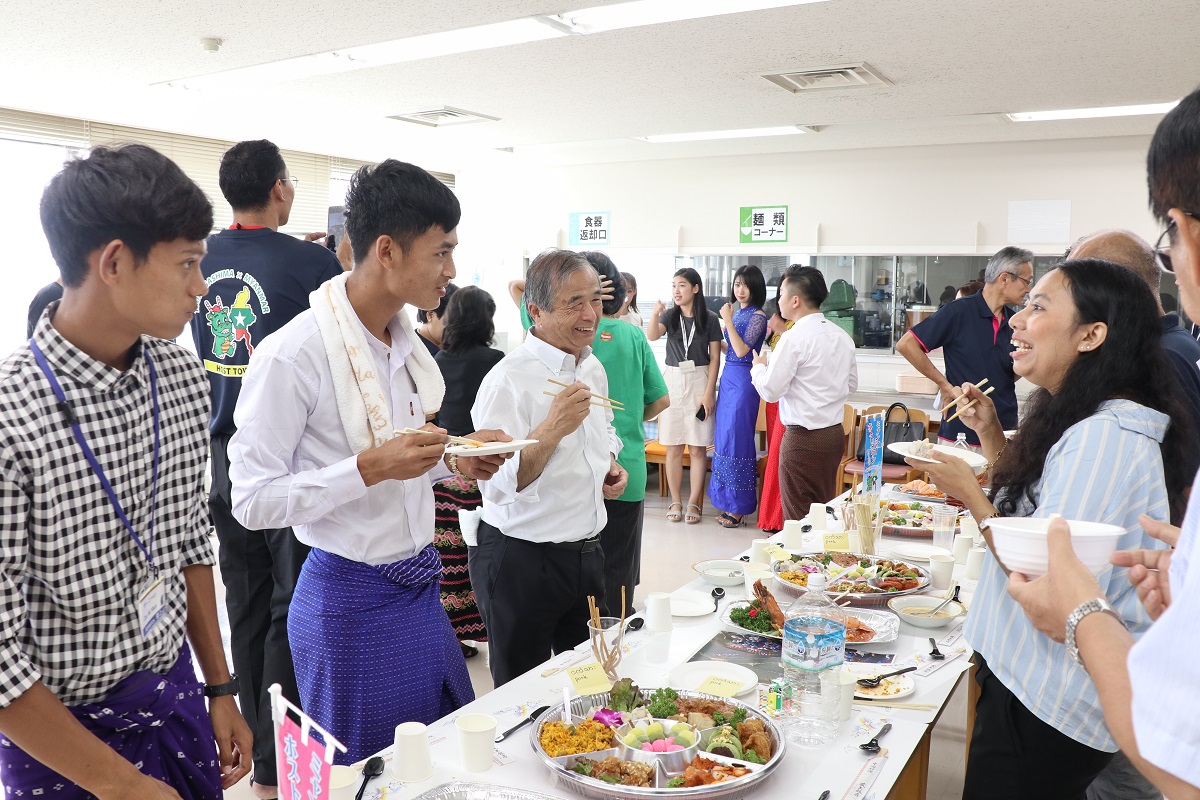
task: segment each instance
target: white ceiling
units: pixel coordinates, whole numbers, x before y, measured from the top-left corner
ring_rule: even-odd
[[[7,0],[0,9],[5,42],[0,51],[0,105],[227,139],[269,137],[285,147],[369,159],[392,155],[451,170],[513,146],[516,156],[553,164],[850,148],[1147,134],[1158,117],[1011,124],[997,112],[1160,102],[1184,96],[1200,76],[1200,51],[1191,40],[1200,20],[1197,0],[1011,0],[1004,3],[958,0],[843,0],[558,39],[260,87],[237,85],[206,94],[153,86],[156,82],[397,38],[601,4],[598,0],[535,0],[428,2],[413,0],[365,0],[349,5],[310,0],[171,4],[158,0],[45,0],[23,5]],[[866,60],[895,84],[888,88],[794,95],[758,77],[763,73]],[[699,143],[651,144],[632,138],[649,134],[793,124],[823,125],[819,134]],[[433,131],[383,118],[388,115],[444,104],[499,117],[501,121]],[[220,54],[203,53],[198,40],[207,35],[225,39]]]

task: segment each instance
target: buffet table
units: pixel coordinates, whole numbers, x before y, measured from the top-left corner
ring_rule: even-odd
[[[902,619],[898,639],[884,644],[851,645],[858,650],[894,654],[894,663],[881,669],[930,664],[928,637],[933,636],[947,659],[929,675],[918,672],[916,692],[895,702],[932,706],[928,709],[889,708],[880,703],[856,704],[850,720],[841,724],[836,740],[823,748],[807,749],[789,743],[783,759],[769,780],[747,794],[771,800],[816,800],[828,789],[830,799],[924,800],[927,781],[931,730],[955,688],[970,668],[970,650],[961,636],[961,618],[947,628],[930,630],[912,626]],[[496,717],[499,731],[505,731],[540,706],[562,704],[564,688],[570,686],[566,668],[594,660],[587,641],[572,651],[558,654],[540,666],[431,725],[428,732],[434,766],[434,777],[420,783],[403,784],[394,779],[390,769],[369,784],[364,799],[409,800],[451,781],[489,784],[562,797],[578,796],[554,783],[555,777],[532,751],[529,725],[496,745],[493,768],[480,774],[462,770],[454,721],[462,713],[483,713]],[[659,634],[641,630],[627,634],[619,673],[646,689],[669,685],[670,670],[688,661],[725,629],[718,612],[701,616],[673,618],[673,629]],[[886,761],[875,764],[874,782],[868,791],[852,792],[868,759],[858,748],[888,721],[893,726],[881,743],[888,750]],[[708,595],[713,587],[699,577],[672,594]],[[746,600],[744,588],[729,588],[719,607]],[[963,566],[956,567],[964,601],[969,598],[975,582],[962,579]],[[892,545],[911,540],[883,537],[877,550],[885,555]],[[793,597],[776,591],[780,605],[785,609]],[[754,706],[754,694],[735,698]],[[390,749],[379,755],[391,761]]]

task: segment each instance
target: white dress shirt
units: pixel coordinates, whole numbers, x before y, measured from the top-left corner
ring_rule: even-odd
[[[388,480],[366,487],[341,423],[329,365],[315,315],[309,309],[257,346],[244,377],[234,418],[237,429],[229,448],[233,514],[245,527],[255,530],[291,526],[300,542],[355,561],[378,565],[411,557],[432,543],[434,523],[432,482],[450,474],[441,463],[425,475],[407,481]],[[426,419],[414,385],[403,362],[412,347],[410,334],[393,321],[388,328],[393,345],[386,345],[369,332],[364,333],[381,376],[389,376],[382,384],[395,428],[421,427]]]
[[[751,370],[752,383],[766,402],[779,402],[780,421],[786,425],[799,425],[811,431],[842,423],[844,405],[849,395],[858,389],[858,377],[853,340],[838,326],[828,321],[818,312],[802,318],[782,334],[766,365],[754,364]]]
[[[482,518],[507,536],[537,543],[579,541],[597,535],[608,522],[601,488],[613,460],[623,446],[612,424],[613,412],[595,405],[583,424],[560,442],[540,476],[522,490],[517,491],[521,452],[507,460],[491,480],[479,482],[484,500]],[[526,439],[547,416],[553,399],[542,392],[564,390],[548,382],[549,377],[567,384],[580,380],[596,394],[608,395],[608,378],[601,364],[586,347],[580,361],[538,338],[531,330],[524,343],[491,369],[481,385],[471,413],[476,429],[501,429],[516,439]]]

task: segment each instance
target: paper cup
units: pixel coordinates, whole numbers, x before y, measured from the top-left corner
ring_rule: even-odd
[[[361,770],[346,765],[333,765],[331,768],[329,788],[329,800],[354,800],[359,784],[362,779]]]
[[[753,599],[755,595],[753,587],[754,583],[759,580],[763,581],[765,586],[769,586],[769,582],[773,575],[772,569],[768,564],[762,563],[749,563],[743,569],[745,590],[748,599]]]
[[[429,779],[433,774],[433,765],[426,732],[427,725],[417,722],[408,722],[395,726],[392,768],[394,777],[405,783],[415,783]]]
[[[961,532],[955,536],[953,544],[953,551],[954,559],[957,564],[966,564],[969,551],[974,545],[974,535],[968,532]]]
[[[968,554],[966,566],[966,578],[973,580],[977,580],[980,578],[986,549],[981,547],[971,548]]]
[[[952,580],[955,561],[953,554],[930,554],[929,559],[929,565],[931,576],[931,584],[933,589],[948,589]]]
[[[767,552],[768,548],[774,543],[767,539],[754,539],[751,544],[750,551],[750,559],[752,563],[763,563],[770,564],[774,561]],[[790,523],[785,522],[785,527]]]
[[[806,521],[812,526],[813,530],[820,531],[827,530],[827,515],[825,503],[812,503]]]
[[[652,632],[670,631],[673,625],[671,610],[671,603],[670,594],[663,592],[654,592],[647,595],[645,611],[645,628]]]
[[[486,771],[492,767],[497,721],[494,717],[484,714],[466,714],[458,717],[455,722],[458,733],[458,739],[463,768],[469,772],[477,773]]]
[[[784,521],[784,526],[782,532],[782,543],[784,548],[792,553],[799,552],[803,547],[803,522],[794,520]]]
[[[472,510],[458,510],[458,515],[460,527],[460,531],[465,544],[469,547],[477,547],[477,535],[478,529],[482,516],[482,512],[479,508]]]

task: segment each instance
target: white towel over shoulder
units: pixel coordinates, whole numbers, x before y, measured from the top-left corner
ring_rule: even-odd
[[[334,381],[335,396],[342,424],[352,450],[356,453],[380,445],[395,437],[386,395],[376,372],[376,365],[366,340],[366,333],[347,297],[345,285],[350,273],[344,273],[329,280],[310,295],[310,304],[315,314]],[[399,324],[391,327],[410,339],[412,347],[405,361],[406,369],[414,381],[424,412],[432,415],[440,409],[445,391],[445,385],[439,368],[423,344],[417,340],[408,314],[402,309],[395,315]]]

